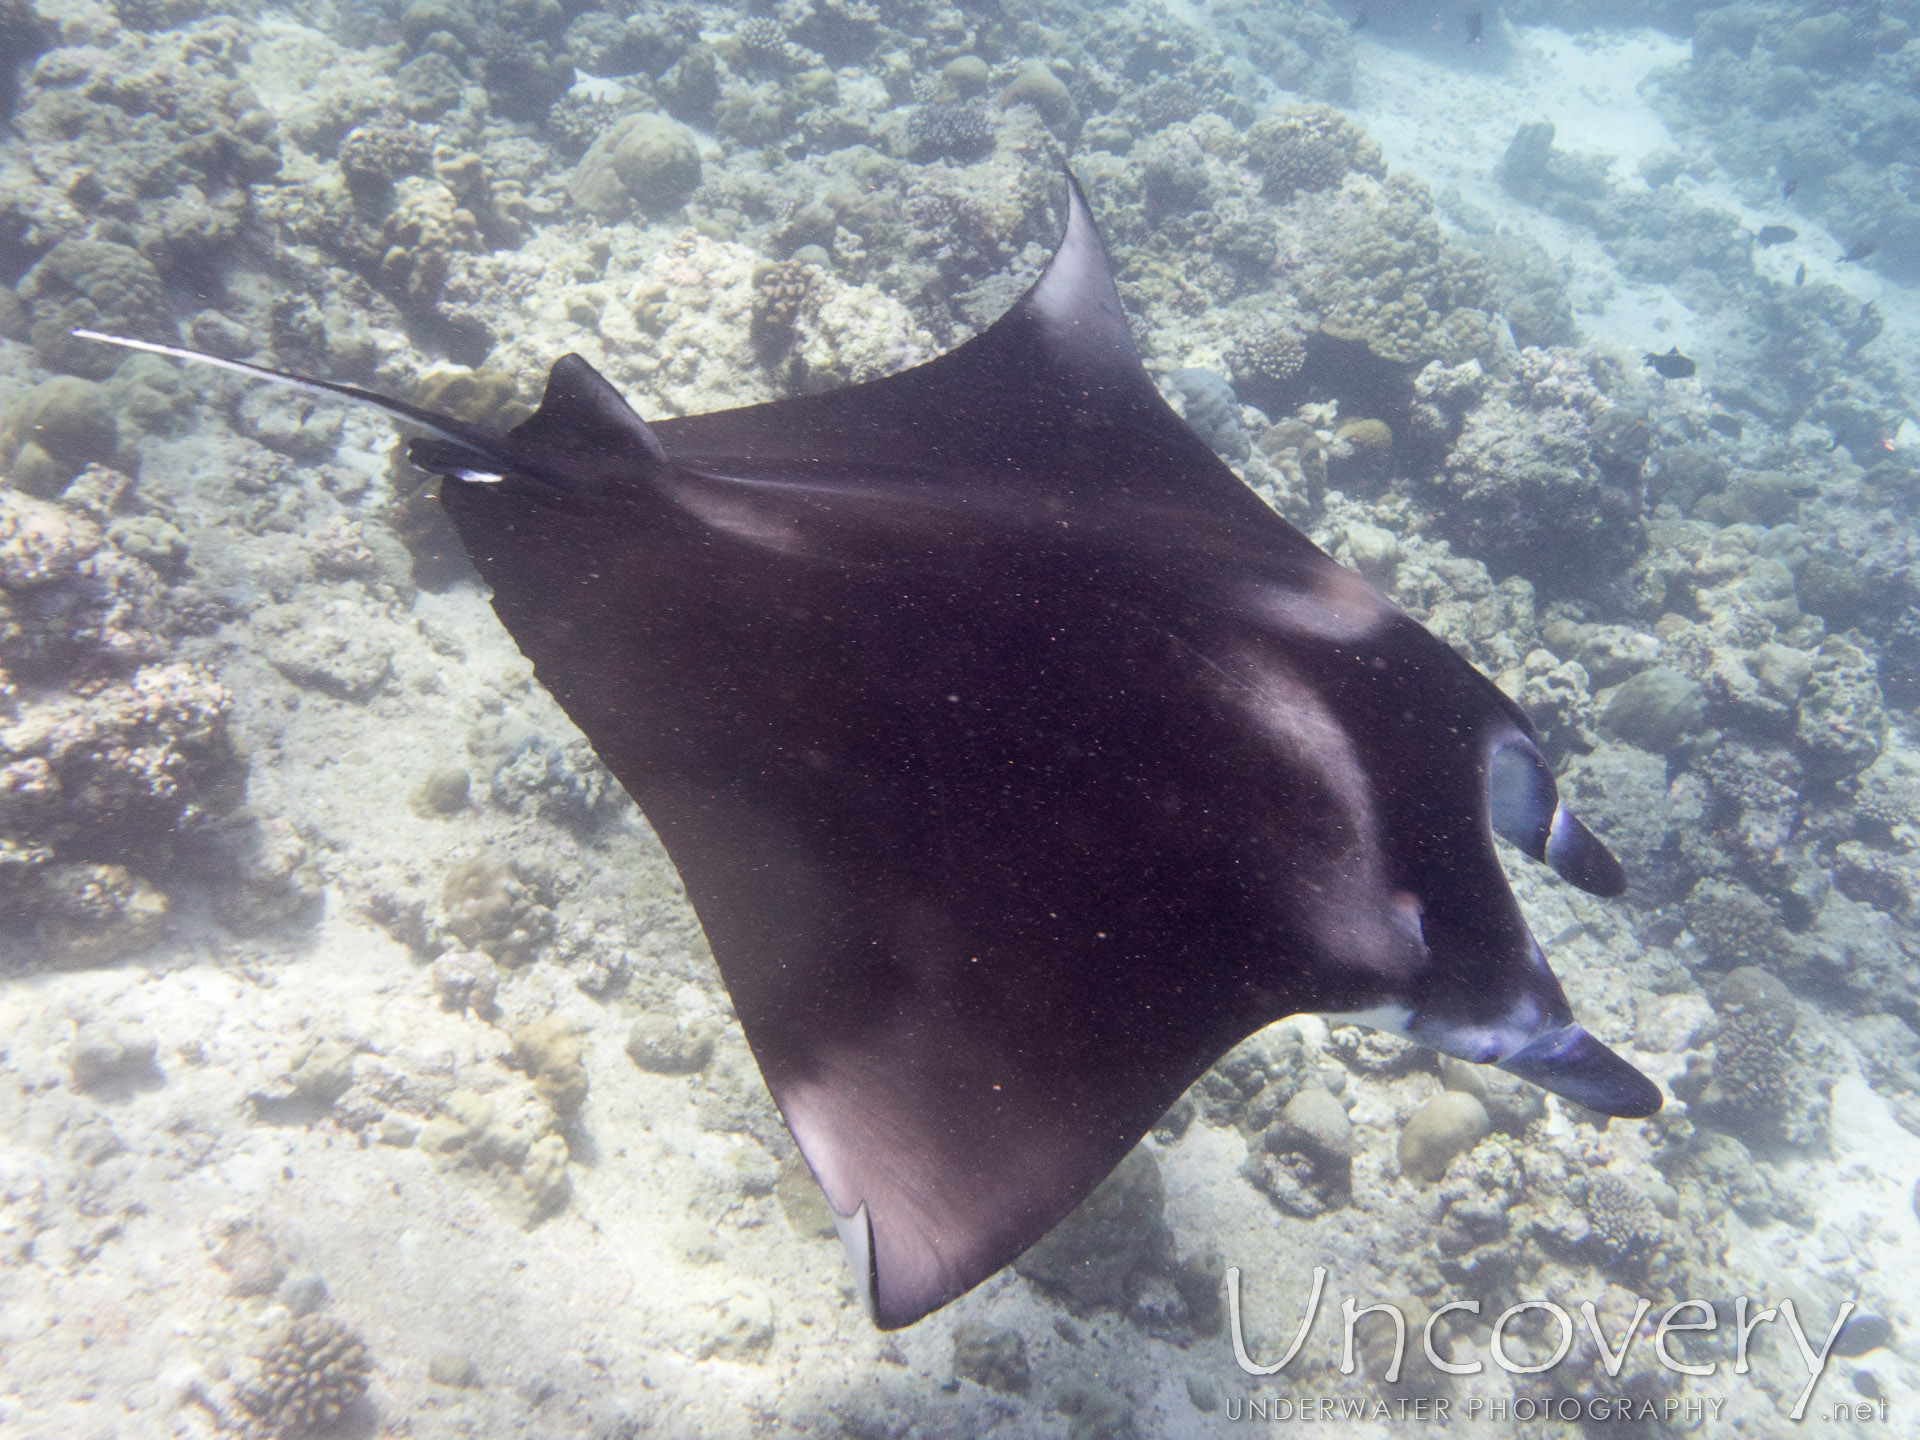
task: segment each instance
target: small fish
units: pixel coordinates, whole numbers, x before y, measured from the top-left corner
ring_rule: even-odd
[[[1875,242],[1868,240],[1862,240],[1854,243],[1840,259],[1842,263],[1863,261],[1876,252],[1877,246]]]
[[[1758,243],[1763,249],[1786,243],[1798,238],[1798,231],[1784,225],[1766,225],[1758,231],[1756,237]]]
[[[1744,427],[1743,422],[1736,416],[1722,412],[1717,412],[1710,416],[1707,423],[1716,432],[1736,440],[1742,438]]]
[[[1854,1359],[1891,1343],[1893,1333],[1891,1323],[1882,1316],[1868,1312],[1857,1312],[1846,1320],[1832,1344],[1832,1353]]]
[[[1875,304],[1870,301],[1863,304],[1852,326],[1845,332],[1847,339],[1846,354],[1853,355],[1880,335],[1884,327],[1884,321]]]
[[[1807,265],[1803,262],[1798,265],[1795,273],[1794,284],[1796,287],[1804,285],[1807,273]]]
[[[1466,32],[1466,44],[1475,45],[1482,43],[1484,33],[1483,20],[1483,12],[1477,10],[1468,13],[1465,18]]]
[[[1675,379],[1691,377],[1696,373],[1696,363],[1680,353],[1676,345],[1662,356],[1649,352],[1644,356],[1644,364],[1653,368],[1665,379]]]
[[[1859,1394],[1876,1401],[1885,1399],[1885,1392],[1873,1372],[1864,1369],[1854,1371],[1851,1377],[1853,1386]]]
[[[1783,198],[1791,198],[1797,189],[1799,181],[1796,177],[1786,179],[1783,185],[1782,190]]]

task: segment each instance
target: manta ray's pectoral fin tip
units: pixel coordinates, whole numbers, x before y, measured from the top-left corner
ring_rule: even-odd
[[[844,1249],[862,1308],[869,1320],[884,1329],[898,1327],[883,1322],[879,1314],[878,1279],[875,1265],[873,1235],[868,1206],[863,1201],[852,1214],[844,1216],[832,1210],[835,1228]]]
[[[1498,1062],[1500,1068],[1597,1112],[1620,1118],[1637,1119],[1653,1115],[1663,1107],[1664,1097],[1658,1085],[1576,1023],[1537,1036],[1525,1046]]]
[[[1024,314],[1039,318],[1062,352],[1100,369],[1115,365],[1127,370],[1139,368],[1138,354],[1113,276],[1112,263],[1084,192],[1070,170],[1066,174],[1066,226],[1052,259],[1037,281],[1003,321]]]
[[[1556,808],[1545,848],[1545,861],[1562,877],[1579,888],[1600,897],[1612,898],[1623,894],[1627,887],[1627,877],[1623,867],[1602,841],[1562,804]]]

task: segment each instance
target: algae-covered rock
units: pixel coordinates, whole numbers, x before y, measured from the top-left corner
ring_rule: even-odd
[[[442,891],[446,929],[468,948],[484,952],[500,963],[511,965],[526,963],[553,934],[553,916],[539,888],[510,863],[484,854],[455,864],[447,872]]]
[[[308,394],[276,386],[256,386],[248,389],[232,412],[236,429],[253,440],[305,463],[316,463],[331,457],[340,442],[344,421],[344,408],[337,405],[316,405]]]
[[[1329,1159],[1344,1160],[1351,1158],[1353,1146],[1351,1124],[1344,1108],[1332,1094],[1317,1086],[1303,1090],[1288,1102],[1279,1121],[1281,1139]]]
[[[1701,727],[1707,714],[1706,694],[1698,683],[1668,666],[1653,666],[1634,675],[1615,691],[1598,721],[1601,735],[1624,741],[1656,754],[1668,753]]]
[[[688,1074],[703,1068],[712,1057],[715,1040],[714,1028],[706,1022],[696,1021],[683,1024],[668,1015],[646,1014],[634,1020],[625,1045],[627,1054],[640,1069],[662,1074]]]
[[[765,1357],[777,1331],[772,1295],[759,1284],[737,1276],[726,1283],[724,1291],[703,1301],[696,1299],[682,1312],[687,1332],[680,1346],[696,1360],[718,1359],[752,1363]]]
[[[255,628],[268,661],[290,681],[340,699],[364,702],[386,685],[392,674],[392,650],[366,627],[362,610],[343,602],[322,607],[288,603],[263,606],[255,616]]]
[[[1018,1273],[1065,1298],[1072,1305],[1084,1311],[1103,1306],[1122,1308],[1129,1304],[1148,1273],[1156,1270],[1172,1245],[1163,1217],[1164,1193],[1159,1166],[1150,1153],[1138,1147],[1092,1193],[1049,1234],[1014,1262]]]
[[[581,1039],[559,1016],[549,1015],[517,1029],[512,1034],[515,1062],[531,1077],[536,1092],[563,1122],[574,1118],[587,1098],[589,1082]]]
[[[1888,724],[1872,660],[1848,640],[1835,638],[1825,641],[1814,658],[1799,708],[1796,742],[1810,778],[1821,782],[1847,779],[1872,765],[1880,753]]]
[[[147,949],[162,937],[170,906],[166,895],[144,879],[118,864],[55,865],[44,872],[32,903],[40,917],[35,932],[49,959],[56,965],[74,967],[104,964]]]
[[[1263,1134],[1260,1146],[1249,1154],[1241,1172],[1268,1196],[1283,1213],[1308,1219],[1344,1205],[1351,1189],[1352,1134],[1347,1114],[1337,1098],[1316,1083],[1297,1092]]]
[[[481,952],[448,952],[435,960],[430,969],[430,983],[444,1010],[459,1011],[469,1010],[484,1019],[493,1013],[498,984],[498,973],[492,959]]]
[[[140,1026],[92,1021],[79,1026],[68,1052],[69,1075],[76,1090],[87,1090],[158,1075],[155,1065],[158,1047],[154,1034]]]
[[[1061,1382],[1052,1396],[1052,1407],[1069,1417],[1068,1440],[1138,1440],[1133,1405],[1125,1395],[1095,1380],[1074,1379]]]
[[[1487,1110],[1476,1096],[1449,1090],[1425,1102],[1404,1125],[1398,1143],[1398,1159],[1403,1175],[1429,1184],[1441,1180],[1453,1160],[1468,1151],[1490,1133],[1491,1125]]]
[[[604,219],[620,219],[637,208],[649,215],[667,214],[683,205],[701,183],[702,171],[698,144],[692,132],[676,121],[654,112],[629,116],[593,143],[569,178],[569,191],[579,206]]]
[[[107,240],[67,239],[54,246],[22,278],[15,290],[32,317],[31,333],[36,354],[45,367],[98,380],[110,376],[126,357],[123,351],[70,335],[73,328],[84,328],[172,343],[178,336],[159,271],[137,249]]]
[[[97,525],[62,508],[0,487],[0,588],[17,591],[34,589],[72,577],[77,567],[98,548],[101,536]]]
[[[206,1239],[214,1264],[228,1276],[227,1294],[241,1298],[271,1294],[285,1280],[286,1268],[273,1241],[253,1223],[241,1217],[229,1216],[213,1222]]]
[[[1024,1339],[1017,1331],[974,1320],[960,1322],[953,1329],[953,1368],[956,1376],[1009,1394],[1025,1394],[1031,1386],[1031,1372]]]
[[[287,1080],[296,1095],[322,1106],[329,1106],[353,1086],[355,1056],[352,1048],[342,1042],[327,1040],[313,1044],[289,1070]]]
[[[257,818],[250,812],[240,812],[211,835],[222,875],[212,903],[215,916],[230,930],[243,935],[255,935],[317,918],[324,901],[324,885],[310,849],[296,827],[284,817]]]
[[[381,232],[379,274],[382,289],[405,310],[418,315],[432,312],[438,303],[456,252],[478,252],[485,246],[477,218],[442,180],[409,176],[396,187],[396,203],[387,215]]]
[[[0,456],[14,485],[33,494],[52,497],[90,463],[115,464],[121,455],[122,443],[118,420],[105,386],[68,374],[38,384],[10,408],[0,426]]]

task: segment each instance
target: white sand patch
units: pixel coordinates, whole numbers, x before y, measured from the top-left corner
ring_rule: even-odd
[[[1384,148],[1391,166],[1418,174],[1444,198],[1450,190],[1509,230],[1530,236],[1567,268],[1577,322],[1587,337],[1633,363],[1646,351],[1676,344],[1710,370],[1714,356],[1710,328],[1665,286],[1625,278],[1592,234],[1523,203],[1503,189],[1493,173],[1520,125],[1544,119],[1554,124],[1557,150],[1608,156],[1612,181],[1625,191],[1647,189],[1639,164],[1662,151],[1678,151],[1697,169],[1702,158],[1677,141],[1641,92],[1658,71],[1688,62],[1688,42],[1651,30],[1572,35],[1542,27],[1515,27],[1511,57],[1499,74],[1467,69],[1361,37],[1354,117]],[[1895,365],[1909,394],[1920,387],[1920,295],[1864,266],[1842,262],[1851,238],[1831,234],[1814,218],[1787,204],[1755,205],[1744,188],[1715,168],[1705,180],[1688,173],[1672,183],[1702,205],[1725,211],[1751,231],[1779,223],[1799,231],[1797,241],[1754,254],[1758,274],[1787,286],[1804,263],[1806,283],[1832,282],[1862,304],[1877,304],[1887,325],[1872,354]]]

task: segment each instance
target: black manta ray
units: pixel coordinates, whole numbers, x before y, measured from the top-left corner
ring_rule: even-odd
[[[882,1327],[909,1325],[1007,1265],[1083,1199],[1195,1079],[1244,1036],[1291,1012],[1350,1014],[1470,1061],[1494,1063],[1602,1113],[1639,1117],[1660,1108],[1659,1088],[1578,1026],[1502,875],[1495,832],[1592,893],[1619,894],[1625,877],[1608,851],[1564,808],[1523,713],[1463,659],[1274,514],[1166,406],[1141,365],[1085,197],[1069,181],[1065,238],[1035,286],[993,327],[930,364],[838,392],[647,424],[577,355],[554,365],[538,413],[504,434],[339,385],[213,360],[227,368],[377,405],[432,432],[409,455],[448,478],[441,497],[514,640],[657,830],[685,883],[769,1088],[836,1214],[868,1308]]]

